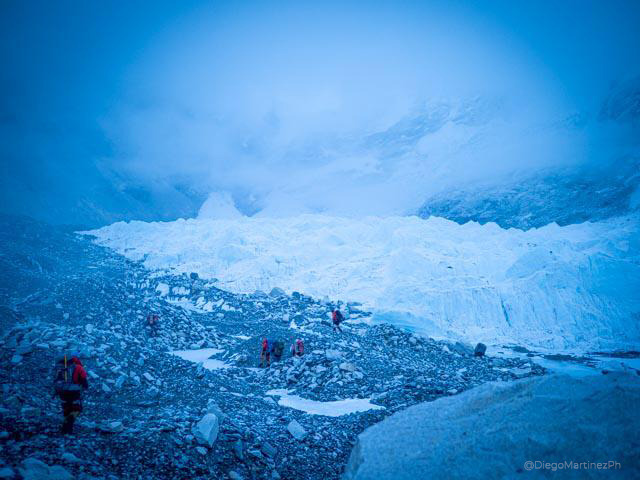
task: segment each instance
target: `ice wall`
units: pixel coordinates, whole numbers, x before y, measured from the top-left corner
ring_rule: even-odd
[[[560,227],[554,224],[527,231],[500,228],[495,224],[480,225],[471,221],[463,226],[440,218],[394,217],[353,219],[308,215],[290,218],[272,219],[243,218],[230,220],[183,220],[167,223],[121,222],[91,232],[99,242],[135,260],[143,260],[147,268],[199,273],[203,277],[218,278],[220,287],[236,292],[268,291],[274,286],[319,297],[361,302],[376,313],[374,319],[399,323],[429,335],[489,342],[512,342],[532,347],[565,350],[636,348],[640,345],[640,222],[637,216]]]

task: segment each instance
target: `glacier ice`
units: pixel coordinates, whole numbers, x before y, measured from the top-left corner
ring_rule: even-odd
[[[504,229],[493,223],[482,225],[472,222],[461,225],[441,218],[395,217],[344,218],[319,215],[304,215],[288,218],[189,219],[172,222],[121,222],[90,232],[98,242],[144,264],[151,269],[167,269],[177,272],[198,272],[203,278],[218,278],[220,287],[235,292],[270,291],[274,286],[314,296],[361,302],[374,312],[373,320],[396,323],[430,336],[468,339],[492,344],[510,342],[536,348],[578,351],[592,349],[637,348],[640,344],[640,235],[637,215],[559,227],[556,223],[532,230]]]

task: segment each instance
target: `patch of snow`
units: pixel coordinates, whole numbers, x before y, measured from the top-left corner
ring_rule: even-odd
[[[280,389],[274,389],[265,393],[268,395],[275,396],[279,396],[278,404],[282,406],[291,408],[305,412],[312,415],[319,415],[332,417],[336,417],[364,411],[384,409],[383,406],[376,405],[371,403],[371,399],[346,399],[335,401],[322,402],[313,400],[305,399],[296,395],[291,395],[288,390]]]
[[[170,286],[164,283],[159,283],[156,287],[156,289],[155,290],[162,296],[167,296],[170,290]]]
[[[189,298],[181,297],[177,298],[169,298],[166,300],[170,303],[180,307],[185,310],[200,313],[209,313],[213,310],[210,302],[198,304],[199,303],[194,304]]]
[[[228,368],[231,366],[223,362],[224,361],[208,358],[212,356],[223,352],[223,350],[212,348],[203,348],[205,349],[172,351],[170,353],[188,361],[196,363],[202,363],[204,368],[208,370],[214,370]]]
[[[273,389],[266,392],[266,395],[275,396],[283,396],[287,395],[291,393],[291,390],[283,389]]]

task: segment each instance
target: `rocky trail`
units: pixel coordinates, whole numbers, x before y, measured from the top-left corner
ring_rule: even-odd
[[[474,357],[472,348],[417,336],[388,325],[369,325],[366,321],[370,314],[354,305],[341,306],[346,317],[342,333],[333,332],[329,314],[336,304],[295,293],[289,296],[276,289],[268,294],[234,295],[196,277],[150,271],[78,235],[24,219],[4,217],[0,220],[0,378],[3,399],[0,408],[0,478],[124,478],[335,479],[341,476],[358,433],[396,412],[414,404],[456,394],[490,381],[504,381],[544,374],[543,368],[523,358]],[[84,395],[84,410],[71,437],[60,434],[61,404],[52,394],[53,363],[65,353],[79,355],[89,375],[90,388]],[[284,357],[269,368],[258,368],[261,338],[281,339],[285,345]],[[305,341],[305,356],[293,359],[287,349],[297,337]],[[158,327],[148,327],[146,316],[158,314]]]

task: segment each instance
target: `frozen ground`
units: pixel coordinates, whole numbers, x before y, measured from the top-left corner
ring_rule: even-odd
[[[640,344],[640,241],[638,216],[632,216],[561,227],[554,224],[532,230],[503,229],[492,223],[482,225],[472,222],[462,225],[439,218],[395,217],[354,219],[307,215],[277,219],[181,220],[167,223],[121,222],[91,232],[99,242],[152,269],[166,269],[176,272],[198,272],[203,278],[218,279],[218,287],[234,292],[270,291],[274,286],[314,296],[360,302],[375,313],[374,320],[398,324],[428,335],[494,343],[510,342],[532,347],[556,350],[637,349]]]
[[[279,397],[278,403],[279,405],[299,410],[312,415],[318,415],[334,417],[370,410],[376,410],[385,408],[371,403],[371,399],[365,398],[352,398],[333,401],[318,401],[303,398],[297,395],[291,395],[289,390],[283,389],[274,389],[266,392],[267,395]]]
[[[220,360],[211,358],[210,357],[223,352],[223,350],[212,348],[206,348],[202,349],[186,350],[173,351],[171,353],[185,360],[197,363],[201,363],[203,367],[208,370],[215,370],[230,367],[226,363]]]

